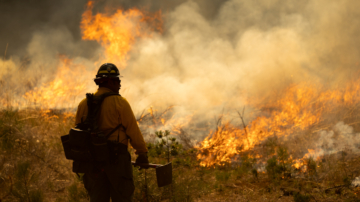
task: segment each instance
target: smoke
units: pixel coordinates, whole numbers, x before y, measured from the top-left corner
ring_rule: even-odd
[[[208,119],[220,113],[231,113],[252,103],[251,98],[270,97],[276,92],[280,92],[289,85],[304,82],[318,82],[329,87],[343,85],[356,73],[359,63],[359,54],[360,12],[357,8],[360,3],[354,0],[324,1],[290,1],[268,0],[246,1],[242,0],[214,1],[197,0],[189,1],[114,1],[108,0],[95,2],[94,12],[113,12],[119,7],[126,9],[136,7],[152,12],[162,9],[164,24],[164,33],[154,33],[152,38],[139,39],[129,54],[128,66],[120,73],[124,76],[121,94],[129,100],[137,114],[151,106],[160,110],[170,105],[178,106],[179,112],[185,115],[196,113],[200,117]],[[80,20],[87,1],[55,1],[40,0],[26,2],[2,1],[0,6],[3,10],[1,17],[6,20],[1,27],[8,31],[0,33],[0,48],[8,46],[6,59],[1,61],[0,80],[6,81],[7,88],[18,89],[19,95],[52,80],[58,71],[59,55],[64,55],[86,66],[90,75],[95,75],[97,67],[94,63],[103,50],[95,41],[81,41]],[[90,77],[86,89],[95,89]]]
[[[24,97],[27,92],[36,90],[40,88],[49,88],[49,82],[53,81],[59,74],[62,61],[60,60],[63,56],[67,57],[71,57],[72,54],[67,53],[74,53],[82,47],[82,44],[77,43],[66,27],[58,27],[60,28],[42,29],[32,33],[32,37],[26,48],[21,51],[25,53],[22,57],[17,55],[11,55],[9,60],[0,60],[0,76],[1,86],[3,90],[0,94],[5,101],[0,99],[0,103],[3,105],[24,106],[23,107],[32,103],[24,103]],[[78,56],[74,57],[73,68],[77,67],[79,62],[83,66],[87,67],[87,71],[78,71],[85,75],[89,76],[88,87],[84,88],[84,90],[91,89],[91,79],[94,73],[93,70],[95,68],[93,62],[87,58]],[[78,81],[82,81],[81,76],[73,75],[72,76],[70,70],[68,75],[61,73],[64,77],[68,76],[69,80]],[[52,95],[54,100],[65,100],[69,97],[63,98],[58,98],[54,95]],[[61,103],[55,107],[64,107],[70,105]],[[47,90],[52,92],[52,89]],[[72,107],[76,106],[76,104],[71,106]],[[39,102],[41,98],[36,101]],[[33,98],[31,101],[34,102]]]
[[[360,185],[360,177],[356,177],[352,182],[351,185],[355,187],[359,187]]]
[[[138,108],[143,108],[153,105],[185,105],[191,109],[214,115],[224,108],[238,109],[249,103],[245,98],[271,96],[276,92],[280,92],[291,84],[296,84],[302,82],[318,82],[327,86],[338,86],[346,83],[357,70],[358,65],[359,43],[357,35],[359,31],[357,17],[359,13],[354,7],[357,2],[353,1],[339,1],[335,2],[319,1],[315,2],[309,1],[286,2],[280,1],[247,1],[233,0],[224,2],[212,18],[206,17],[202,14],[202,7],[195,1],[187,1],[177,6],[165,16],[166,25],[164,34],[153,38],[140,41],[134,49],[128,68],[123,71],[130,88],[125,94],[140,104]],[[137,101],[139,96],[148,98]]]
[[[44,0],[26,1],[14,1],[2,0],[0,3],[0,7],[1,27],[2,31],[0,34],[0,49],[2,54],[8,43],[7,58],[15,56],[22,57],[28,56],[26,50],[28,45],[33,39],[35,32],[41,32],[49,34],[48,31],[52,31],[58,29],[67,29],[76,42],[81,42],[81,35],[79,25],[86,0],[74,1],[65,0],[55,1]],[[86,48],[81,52],[77,52],[77,56],[82,56],[91,57],[91,52],[86,52]],[[81,45],[86,46],[89,48],[95,44],[87,42]],[[73,52],[65,52],[69,54]]]
[[[332,130],[327,131],[323,130],[319,131],[317,138],[313,140],[313,149],[315,152],[309,155],[315,159],[322,156],[327,155],[335,154],[339,152],[348,151],[355,153],[359,153],[360,149],[360,138],[359,133],[355,133],[353,127],[347,125],[343,122],[339,122],[333,126]]]

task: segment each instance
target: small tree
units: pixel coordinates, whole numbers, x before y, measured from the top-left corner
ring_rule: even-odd
[[[307,167],[307,170],[310,176],[312,176],[316,175],[317,172],[316,167],[317,169],[317,164],[315,160],[314,161],[313,157],[309,157],[305,162]]]
[[[274,156],[267,161],[266,169],[269,177],[273,179],[279,178],[280,176],[284,178],[288,176],[285,175],[288,173],[290,173],[292,163],[293,163],[291,159],[289,159],[289,155],[287,149],[282,147],[279,147],[277,151],[277,155],[275,156]]]
[[[167,130],[163,131],[160,130],[155,132],[156,137],[157,135],[158,141],[154,146],[155,152],[157,156],[163,158],[167,159],[167,162],[170,162],[172,156],[177,156],[182,146],[177,142],[175,137],[170,137],[170,131]]]

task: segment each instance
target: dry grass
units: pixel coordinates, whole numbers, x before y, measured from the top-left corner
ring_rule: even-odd
[[[321,161],[316,162],[316,172],[301,172],[293,168],[272,177],[267,173],[255,172],[253,168],[260,168],[259,165],[265,165],[257,159],[250,159],[255,153],[270,154],[272,150],[276,150],[285,145],[277,140],[270,139],[271,144],[265,142],[253,150],[246,153],[241,153],[238,161],[221,167],[209,168],[200,167],[196,155],[196,149],[179,147],[177,155],[172,156],[174,181],[172,186],[161,188],[156,187],[155,170],[147,170],[145,184],[145,171],[134,169],[134,179],[137,188],[134,195],[134,201],[187,201],[294,201],[296,193],[307,197],[298,199],[316,201],[360,201],[360,189],[349,185],[351,181],[360,174],[359,156],[354,154],[350,150],[325,156]],[[71,170],[71,162],[65,159],[60,140],[60,136],[64,135],[73,125],[74,118],[72,113],[56,110],[44,110],[26,109],[17,111],[9,109],[0,111],[0,197],[1,201],[88,201],[88,197],[80,179]],[[163,153],[159,154],[155,152],[154,148],[157,138],[153,137],[153,146],[150,150],[150,161],[157,163],[167,163]],[[279,164],[280,157],[275,155]],[[134,159],[135,153],[131,150]]]

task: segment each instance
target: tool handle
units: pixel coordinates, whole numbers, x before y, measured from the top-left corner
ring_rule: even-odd
[[[140,164],[134,162],[134,161],[130,162],[132,163],[132,165],[136,167],[137,166],[147,168],[157,168],[161,166],[163,165],[155,164],[150,164],[152,163],[146,164]]]

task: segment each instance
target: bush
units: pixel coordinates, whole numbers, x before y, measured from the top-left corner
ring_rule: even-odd
[[[68,198],[69,202],[77,202],[83,199],[87,199],[88,197],[88,195],[84,187],[83,188],[82,184],[80,190],[78,186],[79,183],[75,182],[67,188],[68,194]]]
[[[251,172],[253,176],[253,177],[257,179],[258,177],[258,172],[254,167],[254,170],[253,168]]]
[[[307,167],[307,170],[310,176],[312,176],[316,174],[317,173],[316,168],[317,168],[317,164],[315,160],[312,157],[308,157],[310,158],[306,159],[305,163]]]
[[[38,202],[51,200],[57,198],[62,201],[66,200],[68,192],[63,191],[72,183],[71,162],[65,159],[59,136],[64,135],[73,122],[72,118],[64,114],[60,114],[56,117],[51,110],[29,109],[22,111],[8,109],[0,111],[0,157],[1,161],[0,172],[1,185],[0,192],[0,200],[7,201],[17,201]]]
[[[37,190],[30,192],[30,201],[33,202],[40,202],[44,201],[43,194],[41,190]]]
[[[169,162],[171,161],[172,157],[178,156],[182,150],[182,145],[177,142],[175,137],[170,137],[170,131],[166,130],[167,131],[156,131],[155,134],[157,138],[154,143],[148,143],[147,147],[148,145],[149,153],[148,151],[149,156],[154,157],[166,159],[168,163]]]
[[[277,150],[277,155],[270,158],[267,162],[266,168],[269,178],[274,179],[281,178],[279,177],[286,178],[287,176],[287,174],[291,173],[291,167],[293,162],[290,159],[289,161],[289,157],[288,150],[287,149],[283,147],[279,147]]]
[[[231,175],[231,172],[225,171],[217,171],[215,174],[216,180],[220,182],[227,182],[229,179]]]
[[[253,169],[257,170],[253,167],[256,162],[256,159],[251,157],[250,155],[242,155],[240,158],[240,166],[235,170],[236,178],[238,178],[238,179],[247,174],[248,174],[250,170],[253,174],[254,176]],[[257,171],[256,170],[256,175],[257,173]]]
[[[295,193],[293,197],[294,197],[294,201],[297,202],[309,202],[311,198],[309,198],[311,197],[307,195],[303,195],[299,193]]]
[[[267,161],[266,169],[268,176],[270,179],[274,179],[278,178],[279,174],[281,174],[281,170],[280,167],[277,162],[278,162],[276,156],[275,156],[271,158]]]

